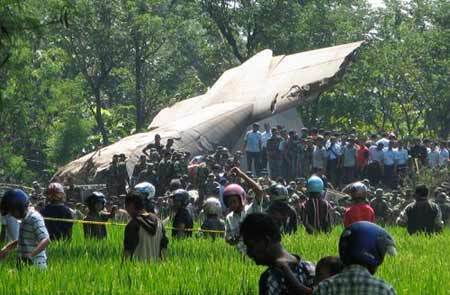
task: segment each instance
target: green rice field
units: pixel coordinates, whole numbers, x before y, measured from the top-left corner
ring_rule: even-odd
[[[123,227],[109,227],[108,239],[104,241],[85,241],[82,234],[81,225],[75,225],[74,230],[74,239],[70,242],[56,242],[50,245],[48,250],[49,266],[45,272],[32,268],[16,271],[14,254],[0,262],[0,294],[257,294],[259,276],[265,267],[255,266],[251,260],[242,256],[233,248],[225,244],[224,240],[212,240],[197,238],[179,241],[170,240],[167,260],[159,264],[146,264],[134,262],[121,262]],[[398,245],[398,256],[388,257],[376,275],[393,284],[398,294],[450,294],[450,231],[446,230],[444,234],[432,237],[420,236],[409,237],[403,228],[389,228]],[[289,251],[301,255],[304,259],[315,262],[322,256],[337,254],[337,243],[341,228],[336,228],[331,235],[308,236],[302,229],[296,235],[283,238],[283,243]]]

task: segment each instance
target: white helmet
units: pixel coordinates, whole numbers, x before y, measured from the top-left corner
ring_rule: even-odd
[[[352,184],[351,185],[350,190],[350,194],[353,199],[360,198],[365,198],[367,197],[368,189],[366,185],[361,182],[356,182]]]
[[[217,198],[211,197],[204,202],[204,204],[203,209],[206,215],[211,214],[220,215],[222,212],[222,207],[220,202]]]
[[[150,183],[148,182],[141,182],[135,186],[135,190],[140,193],[145,195],[145,196],[148,200],[153,199],[156,193],[155,187]]]

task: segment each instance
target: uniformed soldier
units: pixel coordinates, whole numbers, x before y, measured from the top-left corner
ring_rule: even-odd
[[[374,209],[377,223],[384,224],[388,222],[389,218],[391,215],[392,211],[389,206],[388,202],[385,197],[383,189],[379,188],[375,191],[375,195],[374,197],[370,202],[371,207]]]

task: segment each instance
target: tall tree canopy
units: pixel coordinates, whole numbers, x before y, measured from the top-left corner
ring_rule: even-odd
[[[92,0],[71,1],[67,0],[37,1],[0,0],[0,180],[29,182],[36,178],[46,179],[58,166],[76,157],[135,132],[144,130],[154,116],[161,108],[179,100],[202,93],[227,69],[244,61],[262,49],[269,48],[276,54],[287,54],[365,39],[371,40],[345,80],[334,89],[321,95],[319,99],[298,109],[306,125],[337,129],[355,128],[360,131],[395,130],[405,136],[419,135],[448,137],[450,133],[450,101],[448,77],[449,71],[448,46],[450,39],[448,24],[450,7],[447,0],[385,0],[385,7],[374,10],[367,1],[337,1],[201,0],[187,1],[165,0],[112,1]]]

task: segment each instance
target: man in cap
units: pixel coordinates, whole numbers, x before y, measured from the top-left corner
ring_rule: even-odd
[[[377,188],[379,189],[376,189],[374,198],[370,201],[370,206],[373,208],[377,222],[382,224],[386,223],[389,219],[389,217],[392,213],[392,209],[390,209],[389,205],[385,197],[384,196],[384,192],[382,188]]]

